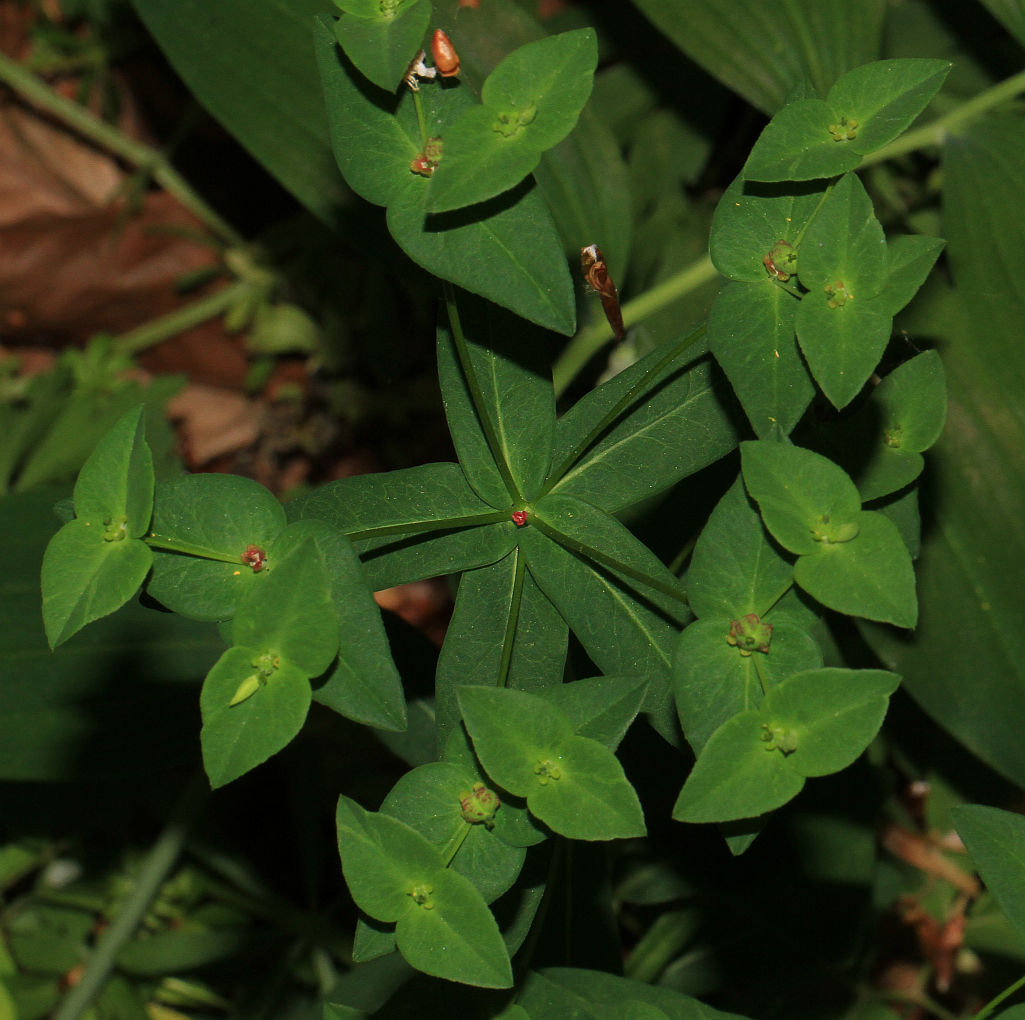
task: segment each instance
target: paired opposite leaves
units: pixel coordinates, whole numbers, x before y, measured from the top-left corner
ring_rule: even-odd
[[[465,723],[480,762],[495,782],[515,795],[526,798],[529,811],[559,833],[573,839],[602,840],[645,834],[642,809],[615,756],[608,748],[594,740],[575,734],[569,718],[559,709],[538,696],[517,691],[478,687],[463,687],[458,696]]]
[[[835,176],[857,167],[862,157],[883,147],[906,129],[923,110],[942,85],[951,66],[947,60],[899,59],[873,62],[850,70],[835,82],[825,100],[807,97],[788,104],[774,116],[756,143],[743,170],[745,179],[762,181],[803,180]]]

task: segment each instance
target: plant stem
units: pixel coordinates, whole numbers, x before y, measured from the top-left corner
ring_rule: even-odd
[[[1024,986],[1025,986],[1025,975],[1001,992],[987,1004],[975,1015],[974,1020],[982,1020],[990,1015],[1002,1002]]]
[[[89,110],[57,93],[33,73],[5,55],[0,54],[0,81],[6,84],[24,100],[57,119],[80,135],[137,168],[149,171],[157,183],[189,210],[225,243],[232,246],[241,245],[244,239],[216,212],[174,168],[162,153],[127,137],[123,132],[92,114]]]
[[[206,804],[209,791],[203,773],[197,773],[179,799],[165,828],[144,859],[132,892],[118,914],[100,936],[78,984],[71,988],[53,1015],[53,1020],[78,1020],[96,998],[114,967],[117,953],[130,940],[151,902],[177,862],[190,830]]]
[[[624,322],[633,324],[642,321],[704,284],[716,278],[717,272],[707,255],[622,306]],[[563,351],[553,366],[553,380],[556,396],[560,396],[595,353],[613,337],[611,328],[604,319],[580,330]]]
[[[443,281],[444,297],[452,331],[455,346],[469,394],[492,457],[513,502],[522,501],[523,497],[512,475],[496,430],[490,416],[478,378],[470,357],[468,346],[463,332],[456,302],[454,288],[450,282]]]
[[[216,561],[242,565],[244,562],[240,555],[235,557],[218,550],[214,550],[207,547],[178,540],[173,538],[151,534],[143,536],[143,541],[152,548],[164,550]]]
[[[251,287],[249,283],[237,281],[211,294],[202,297],[170,313],[149,321],[138,327],[116,337],[112,343],[116,352],[134,354],[160,343],[223,313]]]
[[[900,156],[921,148],[942,144],[947,134],[963,122],[971,119],[1001,103],[1025,92],[1025,71],[1022,71],[973,97],[931,123],[906,133],[882,148],[864,157],[858,169]]]
[[[512,593],[510,600],[510,612],[507,619],[505,632],[503,638],[501,660],[499,665],[497,686],[502,687],[507,686],[509,669],[515,645],[515,635],[522,606],[522,594],[526,570],[525,559],[521,550],[517,549]]]

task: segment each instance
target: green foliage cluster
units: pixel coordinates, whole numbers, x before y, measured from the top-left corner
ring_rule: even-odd
[[[856,30],[831,51],[839,65],[754,86],[745,76],[743,45],[720,77],[773,114],[710,221],[709,255],[724,280],[704,325],[674,334],[559,412],[551,364],[552,334],[574,335],[578,302],[565,252],[605,238],[579,230],[609,227],[609,206],[567,211],[559,195],[589,189],[604,126],[588,113],[601,42],[593,27],[572,27],[493,54],[473,9],[427,0],[336,0],[341,14],[318,13],[312,35],[331,151],[349,189],[381,208],[397,247],[440,282],[437,373],[457,461],[342,479],[282,505],[257,483],[227,475],[156,479],[141,406],[127,412],[96,446],[75,483],[72,516],[48,544],[42,567],[43,615],[51,648],[131,601],[139,591],[184,619],[217,624],[227,647],[207,673],[200,697],[202,756],[210,787],[226,786],[279,752],[301,732],[313,701],[390,739],[426,714],[412,766],[373,810],[342,791],[335,820],[341,870],[359,915],[352,946],[353,969],[323,1003],[325,1019],[395,1009],[424,987],[478,1016],[520,1018],[587,1016],[727,1017],[683,992],[584,968],[531,968],[563,861],[575,845],[641,839],[667,823],[715,823],[733,855],[746,853],[775,813],[815,779],[843,772],[871,752],[902,676],[896,655],[880,670],[831,635],[856,628],[881,650],[909,639],[920,620],[914,561],[920,553],[919,478],[947,417],[944,370],[934,349],[886,360],[894,320],[929,278],[944,241],[923,232],[888,233],[861,172],[887,158],[944,85],[951,62],[917,57],[879,60]],[[455,606],[429,697],[408,698],[372,591],[442,574],[459,578]],[[1019,933],[1025,875],[1021,818],[995,808],[965,805],[953,817],[976,866]],[[617,753],[627,736],[646,727],[673,750],[675,803],[647,799]],[[685,555],[671,566],[641,536],[641,513],[681,485],[708,507],[695,533],[662,525]],[[431,58],[416,57],[438,27],[449,31],[465,69],[458,79],[432,74]],[[293,160],[267,161],[320,214],[329,206],[313,165],[300,183]],[[155,36],[188,37],[157,0],[137,2]],[[637,2],[671,39],[683,29],[673,3]],[[715,28],[708,16],[695,16],[695,45]],[[871,36],[868,2],[851,19]],[[1001,751],[987,758],[1020,780]],[[411,969],[443,982],[411,981]]]

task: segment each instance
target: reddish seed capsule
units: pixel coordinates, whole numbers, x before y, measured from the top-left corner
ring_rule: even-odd
[[[528,512],[525,510],[520,510],[514,511],[510,515],[512,520],[517,527],[522,527],[527,523],[528,517]]]
[[[247,547],[241,558],[243,563],[251,567],[254,573],[262,570],[266,563],[266,551],[256,545],[250,544]]]
[[[434,32],[431,45],[434,62],[438,72],[444,77],[452,77],[458,75],[460,68],[460,61],[457,53],[451,41],[445,32],[439,29]]]

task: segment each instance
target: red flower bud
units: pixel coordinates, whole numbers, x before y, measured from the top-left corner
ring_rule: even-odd
[[[460,61],[457,53],[451,41],[445,32],[439,29],[433,35],[431,46],[435,65],[439,73],[444,77],[452,77],[458,75],[460,68]]]

